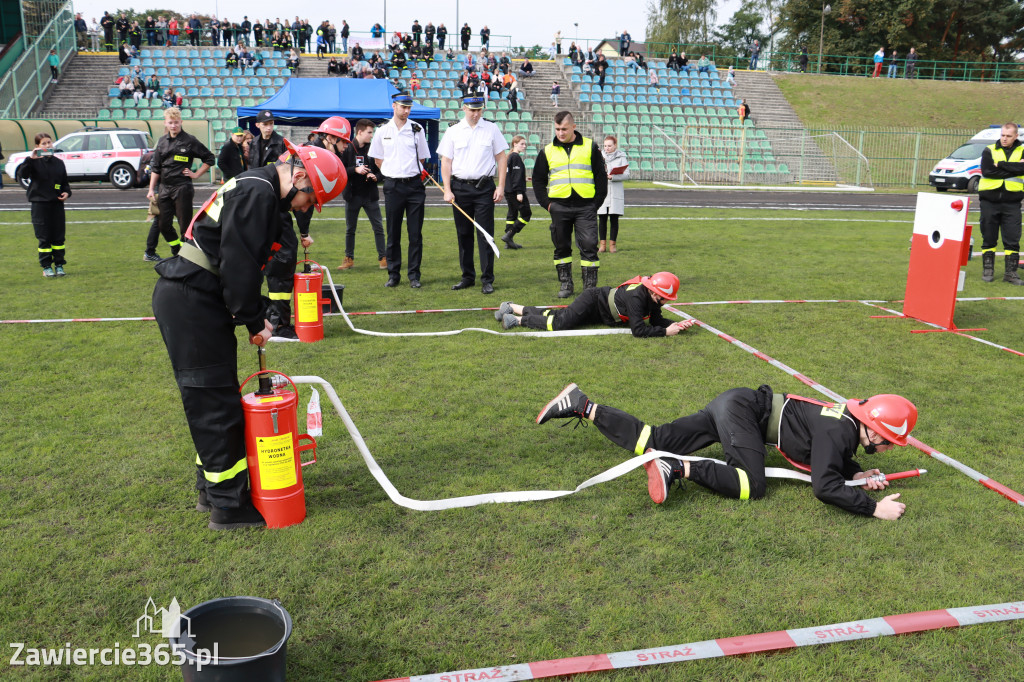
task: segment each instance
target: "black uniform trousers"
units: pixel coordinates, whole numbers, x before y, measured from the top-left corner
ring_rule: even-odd
[[[66,220],[64,203],[59,201],[31,201],[31,215],[35,236],[38,241],[38,256],[41,267],[45,268],[55,265],[63,266],[66,262],[65,257],[65,244]]]
[[[514,230],[517,233],[523,229],[532,219],[532,211],[527,194],[523,192],[523,202],[518,201],[515,193],[505,193],[505,198],[508,205],[508,211],[506,217],[506,232]]]
[[[179,231],[182,236],[188,229],[194,214],[193,206],[194,188],[192,182],[170,185],[161,181],[157,202],[160,213],[157,217],[159,221],[159,231],[167,238],[174,232],[173,219],[177,218]],[[173,246],[180,246],[180,239],[176,234],[174,239],[167,239]],[[179,244],[173,244],[175,240]]]
[[[610,319],[610,312],[606,303],[602,307],[602,300],[607,301],[608,293],[602,288],[595,287],[582,291],[568,307],[557,309],[543,309],[531,306],[523,306],[522,325],[529,328],[552,331],[571,329],[590,324],[615,324],[615,321]]]
[[[291,324],[291,303],[297,260],[298,239],[293,226],[291,213],[287,211],[279,213],[282,224],[280,239],[281,247],[273,255],[265,269],[270,307],[268,318],[275,330],[280,326]]]
[[[554,246],[554,262],[571,262],[572,250],[572,238],[574,230],[576,243],[580,253],[581,262],[586,266],[588,262],[594,267],[599,266],[597,248],[598,244],[596,207],[592,205],[582,206],[568,206],[552,200],[550,207],[552,241]]]
[[[481,283],[486,284],[494,284],[494,254],[485,237],[474,227],[473,222],[453,206],[453,214],[457,236],[462,282],[475,283],[476,275],[474,264],[474,235],[479,253],[481,272]],[[494,196],[495,186],[493,179],[487,178],[478,183],[466,182],[453,177],[451,181],[451,188],[455,198],[455,203],[471,216],[493,239],[494,231]]]
[[[980,228],[982,236],[982,250],[996,249],[1001,231],[1004,250],[1008,252],[1019,252],[1022,229],[1022,217],[1021,202],[994,202],[981,198],[980,203]]]
[[[401,243],[403,219],[407,218],[409,243],[407,272],[410,280],[419,280],[422,251],[422,230],[425,202],[425,189],[418,175],[407,179],[385,178],[383,188],[385,200],[387,239],[386,251],[389,279],[400,280],[402,261],[402,252]]]
[[[172,255],[176,254],[181,242],[178,234],[175,230],[172,223],[165,225],[161,225],[160,214],[153,217],[146,241],[146,254],[155,254],[158,244],[159,236],[162,235],[167,243],[172,247]]]
[[[726,496],[741,499],[759,499],[766,493],[765,460],[766,456],[765,435],[771,410],[772,390],[766,385],[758,389],[742,388],[731,389],[719,395],[700,411],[660,426],[649,426],[631,415],[615,408],[599,405],[594,421],[600,432],[613,442],[637,454],[642,454],[649,448],[680,455],[687,455],[715,443],[721,443],[728,466],[706,461],[690,462],[690,480]]]
[[[386,244],[379,202],[375,197],[368,195],[354,195],[346,201],[346,208],[345,212],[346,222],[345,255],[350,258],[354,258],[355,238],[359,212],[362,208],[368,217],[374,237],[378,260],[386,257]]]
[[[220,283],[212,274],[202,271],[182,280],[159,279],[153,292],[152,305],[175,374],[192,438],[198,455],[196,489],[206,490],[211,506],[236,509],[248,500],[248,480],[244,433],[244,416],[239,393],[235,325],[220,293]]]

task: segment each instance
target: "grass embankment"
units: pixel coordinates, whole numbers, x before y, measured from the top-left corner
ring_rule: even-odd
[[[150,595],[161,607],[176,596],[185,608],[222,595],[279,597],[296,625],[287,649],[290,680],[368,680],[673,644],[930,609],[1020,600],[1024,581],[1022,508],[910,448],[859,460],[892,472],[924,465],[929,476],[894,483],[909,511],[897,524],[857,517],[819,503],[805,484],[774,481],[764,500],[740,504],[691,485],[659,507],[649,501],[642,471],[558,501],[415,513],[393,505],[370,475],[338,418],[326,407],[318,464],[304,470],[308,519],[291,529],[214,534],[193,507],[193,446],[155,322],[0,325],[4,429],[0,430],[0,639],[40,647],[133,645],[134,622]],[[349,333],[340,318],[329,318],[322,343],[272,345],[269,365],[291,374],[320,374],[335,386],[384,471],[405,496],[432,499],[505,490],[566,489],[630,456],[590,429],[534,425],[536,411],[569,381],[576,381],[599,403],[616,405],[658,424],[699,408],[726,387],[765,384],[815,397],[811,389],[704,330],[647,342],[622,336],[541,339],[473,334],[431,338],[372,338]],[[877,311],[858,304],[687,307],[689,311],[849,397],[892,391],[912,397],[921,413],[916,436],[1013,488],[1024,489],[1023,426],[1015,393],[1021,358],[948,334],[910,334],[914,321],[869,319]],[[682,278],[683,300],[775,298],[901,298],[908,259],[909,215],[784,212],[724,211],[642,209],[624,219],[618,254],[602,254],[601,282],[618,283],[637,273],[671,268]],[[734,658],[596,674],[596,682],[704,679],[1009,679],[1020,673],[1024,625],[1018,621]],[[1,215],[3,318],[149,315],[154,272],[142,260],[142,211],[70,212],[67,278],[41,278],[26,213]],[[383,288],[367,224],[359,226],[355,269],[338,275],[351,311],[496,305],[505,298],[544,305],[558,302],[544,212],[519,237],[527,249],[502,253],[494,296],[448,290],[458,277],[451,212],[429,208],[421,290]],[[962,303],[958,324],[990,329],[980,335],[1019,349],[1021,301]],[[357,326],[386,331],[425,331],[496,325],[490,312],[356,317]],[[13,669],[4,661],[3,675],[19,679],[181,679],[176,669]],[[342,210],[331,207],[314,223],[314,258],[336,266],[344,253]],[[967,295],[1015,295],[1009,284],[981,285],[979,261],[971,261]],[[256,360],[240,334],[239,373],[248,376]]]

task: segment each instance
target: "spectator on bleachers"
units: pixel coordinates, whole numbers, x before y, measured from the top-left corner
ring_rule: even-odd
[[[119,78],[119,99],[122,101],[134,97],[134,90],[133,79],[129,76],[124,76]]]
[[[333,23],[329,23],[327,31],[329,50],[332,54],[336,52],[336,42],[338,31]],[[342,51],[347,53],[347,36],[343,39],[346,47]],[[347,23],[345,27],[347,30]]]
[[[300,54],[298,48],[294,47],[291,52],[287,61],[287,65],[291,73],[294,74],[297,69],[298,69],[300,61]]]
[[[428,21],[424,31],[425,35],[425,44],[432,47],[436,30],[432,22]]]
[[[508,88],[508,94],[507,98],[509,103],[509,111],[518,111],[517,101],[519,96],[518,83],[513,79]]]
[[[184,94],[180,91],[176,91],[174,97],[175,95],[175,102],[174,106],[179,109],[181,109],[184,103]]]
[[[466,58],[464,65],[465,70],[469,72],[473,72],[476,67],[476,61],[471,53],[467,53]]]
[[[262,23],[257,20],[253,25],[252,29],[254,42],[256,47],[260,47],[263,46],[264,31],[264,27]]]
[[[410,92],[413,97],[417,96],[418,92],[421,88],[421,82],[417,74],[413,73],[411,78],[409,82]]]
[[[388,75],[388,71],[383,62],[379,62],[372,70],[372,77],[376,79],[387,79]]]
[[[681,65],[680,58],[675,49],[673,48],[670,55],[667,60],[666,64],[666,68],[669,70],[679,72],[681,69]]]
[[[753,71],[757,69],[760,50],[760,45],[759,40],[754,39],[752,47],[751,45],[750,50],[750,55],[749,70]]]
[[[308,53],[311,51],[312,41],[314,31],[308,19],[303,19],[301,29],[303,33],[303,43],[305,47],[305,52]]]
[[[503,75],[508,75],[511,71],[511,62],[506,52],[503,51],[499,60],[498,61],[498,68]]]
[[[697,66],[698,73],[710,73],[711,62],[706,55],[702,55],[698,61]]]
[[[568,56],[573,66],[581,66],[582,62],[582,53],[577,47],[575,42],[571,42],[568,52]]]
[[[211,41],[212,46],[220,46],[220,33],[221,24],[215,15],[209,22]]]
[[[446,38],[449,32],[442,21],[437,28],[438,50],[444,50],[445,48]],[[449,46],[448,54],[452,54],[452,48]],[[453,57],[448,57],[449,61]]]
[[[751,110],[745,99],[742,99],[740,104],[738,108],[738,113],[741,123],[745,123],[745,122],[750,116]]]
[[[560,86],[558,81],[553,81],[551,91],[550,99],[553,106],[557,108],[558,106],[558,100],[560,93]]]
[[[396,30],[392,35],[389,41],[389,46],[392,52],[396,52],[401,49],[402,41],[402,34]]]
[[[159,96],[161,85],[159,79],[155,73],[151,73],[146,82],[146,93],[147,99],[154,99]]]
[[[619,37],[619,55],[625,55],[629,49],[631,42],[631,36],[627,30],[623,30]]]
[[[624,57],[625,66],[634,70],[635,73],[639,72],[639,68],[636,59],[635,53],[631,52]]]
[[[151,15],[148,15],[144,21],[143,28],[145,32],[147,44],[149,46],[156,46],[155,37],[155,21]]]
[[[176,97],[173,88],[169,86],[164,92],[161,103],[163,109],[166,109],[175,106]]]
[[[79,51],[87,51],[88,40],[87,42],[88,25],[80,13],[75,14],[74,27],[76,34],[76,46]]]
[[[730,86],[735,87],[736,83],[735,78],[735,70],[734,66],[730,65],[728,72],[727,71],[726,81]]]
[[[418,20],[414,20],[413,24],[412,24],[410,33],[412,34],[412,38],[415,45],[419,46],[421,43],[422,31],[422,27]]]
[[[176,17],[172,16],[171,17],[168,22],[168,32],[169,44],[172,46],[177,46],[180,33],[179,23]]]
[[[380,23],[375,23],[370,31],[372,38],[379,38],[383,37],[384,33],[384,29]]]
[[[603,92],[604,89],[606,77],[609,66],[608,61],[603,53],[598,55],[598,57],[595,63],[595,71],[599,79],[599,87]]]
[[[396,89],[400,94],[409,94],[404,84],[396,77],[392,79],[391,83]]]
[[[132,77],[133,97],[135,105],[138,106],[139,101],[146,97],[146,85],[144,79],[140,77]]]
[[[403,51],[399,49],[399,50],[393,53],[391,59],[391,63],[392,67],[400,72],[402,70],[406,68],[407,64],[407,59]]]
[[[463,98],[467,96],[467,93],[469,88],[470,76],[470,72],[464,71],[461,76],[457,84],[457,86],[462,93]]]
[[[480,85],[479,90],[486,95],[488,95],[492,89],[493,81],[491,74],[488,71],[484,70],[479,76]]]
[[[252,62],[253,74],[256,75],[259,68],[264,68],[264,59],[262,51],[257,47],[252,56]]]
[[[247,15],[243,15],[243,21],[239,26],[239,39],[246,47],[250,47],[250,36],[253,26],[252,22],[249,21]]]
[[[425,43],[420,49],[420,60],[425,62],[429,65],[433,58],[434,53],[433,46]]]
[[[320,60],[327,56],[328,44],[327,40],[322,30],[318,31],[316,46],[317,44],[316,55],[317,59]]]
[[[129,60],[139,58],[140,54],[139,48],[138,48],[133,44],[127,44],[126,50]]]
[[[460,34],[461,48],[462,51],[468,51],[468,47],[471,39],[472,34],[472,30],[469,26],[467,21],[460,30]]]
[[[562,33],[560,29],[555,32],[554,37],[554,43],[556,50],[556,55],[560,55],[562,52],[561,46],[562,38]]]
[[[202,29],[202,25],[197,15],[193,13],[189,20],[187,29],[190,45],[198,47],[200,43],[200,37]]]
[[[127,50],[127,45],[122,42],[118,48],[118,53],[119,63],[124,66],[128,65],[130,61],[130,57]]]
[[[332,55],[328,62],[327,69],[327,73],[329,76],[334,74],[341,75],[341,68],[336,56]]]
[[[485,49],[489,49],[490,30],[488,26],[484,24],[484,27],[480,30],[480,34],[481,46]]]
[[[130,28],[130,24],[124,12],[121,12],[114,25],[118,36],[118,41],[123,43],[128,41],[128,32]]]
[[[235,43],[234,39],[236,31],[236,25],[232,23],[227,17],[222,19],[221,26],[222,41],[224,45],[231,45]],[[239,39],[238,43],[241,44],[241,40]]]
[[[648,65],[643,56],[642,53],[636,53],[636,64],[646,72],[648,69]]]
[[[229,70],[233,69],[238,68],[239,60],[238,56],[234,50],[234,48],[230,48],[226,56],[225,61],[225,67]]]
[[[239,49],[240,51],[238,55],[239,65],[242,75],[244,75],[246,68],[251,68],[253,65],[253,57],[246,46],[239,42]]]
[[[89,34],[91,41],[91,51],[95,52],[99,52],[101,48],[102,25],[93,17],[89,30]]]
[[[448,61],[453,61],[455,58],[455,54],[452,46],[450,45],[449,44],[445,57]]]
[[[548,59],[554,61],[556,53],[556,45],[553,41],[547,49]]]
[[[518,74],[520,78],[526,78],[534,76],[534,68],[530,61],[528,57],[524,59],[522,64],[518,70]]]
[[[688,75],[690,74],[691,68],[688,63],[689,61],[687,57],[685,52],[681,52],[679,60],[681,71]]]
[[[658,74],[656,69],[651,69],[648,73],[648,83],[650,87],[657,89],[660,87]]]
[[[365,58],[363,48],[361,47],[359,42],[356,42],[351,52],[351,58],[353,62],[359,62],[364,61]]]
[[[493,75],[497,75],[498,65],[498,61],[493,54],[488,53],[486,60],[486,69]]]

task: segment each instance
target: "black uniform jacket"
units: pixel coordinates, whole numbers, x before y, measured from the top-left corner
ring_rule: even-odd
[[[60,158],[53,156],[46,156],[37,158],[27,157],[22,164],[20,174],[31,181],[26,193],[29,202],[51,202],[58,201],[59,195],[65,192],[70,196],[71,192],[65,165]]]
[[[853,460],[859,444],[859,421],[852,417],[844,405],[829,407],[791,399],[784,407],[780,427],[781,450],[792,460],[810,467],[814,494],[820,500],[854,513],[871,516],[875,511],[876,501],[865,493],[862,487],[847,487],[844,482],[863,469]]]
[[[217,165],[223,173],[226,180],[235,177],[247,169],[247,162],[243,155],[243,150],[241,145],[237,144],[232,140],[228,140],[220,150],[217,161]]]
[[[266,302],[261,295],[263,268],[271,254],[272,245],[279,241],[282,230],[280,184],[275,166],[265,166],[245,172],[227,182],[217,191],[217,200],[197,217],[193,225],[190,242],[205,253],[213,266],[220,271],[219,279],[199,266],[178,256],[160,262],[155,268],[161,276],[170,279],[188,279],[190,285],[204,290],[219,289],[227,309],[239,324],[244,324],[252,335],[263,331],[266,314]]]
[[[270,139],[264,140],[262,135],[255,137],[250,143],[249,156],[249,168],[253,169],[270,164],[276,163],[279,159],[281,155],[285,154],[287,150],[284,145],[284,138],[276,131],[271,133]]]
[[[507,158],[507,170],[505,182],[504,193],[513,195],[518,194],[526,194],[525,165],[520,155],[515,152],[510,152]]]
[[[992,179],[1005,179],[1019,176],[1020,164],[1006,162],[1002,167],[997,167],[992,158],[992,151],[986,146],[982,152],[981,165],[982,177]],[[1017,203],[1021,201],[1024,193],[1007,190],[1005,184],[1000,189],[979,191],[979,198],[996,203]],[[1014,140],[1009,148],[1002,148],[1008,159],[1012,152],[1021,144],[1019,140]]]
[[[663,317],[660,304],[653,301],[647,288],[641,285],[617,286],[615,296],[615,305],[620,315],[626,315],[631,332],[633,336],[639,338],[662,337],[666,336],[666,328],[672,323]],[[615,317],[614,321],[617,325],[622,323],[621,317]],[[607,301],[606,294],[602,301]],[[602,289],[609,289],[612,287],[602,287]]]
[[[173,186],[191,183],[192,179],[184,175],[183,170],[192,168],[194,158],[199,158],[201,162],[211,167],[216,164],[216,159],[211,151],[197,139],[185,131],[181,131],[176,137],[172,138],[167,134],[161,137],[157,144],[150,162],[151,171],[159,175],[161,186]]]
[[[368,179],[366,175],[359,174],[355,171],[360,165],[368,167],[371,173],[376,176],[379,182],[384,176],[369,155],[369,144],[359,148],[353,141],[342,154],[341,159],[347,174],[347,184],[342,194],[343,198],[348,201],[355,197],[367,197],[374,201],[379,200],[377,183]]]
[[[607,173],[602,153],[596,142],[592,141],[591,158],[591,166],[595,184],[595,197],[591,199],[586,199],[580,196],[573,190],[567,199],[550,199],[548,193],[548,181],[549,167],[544,148],[541,149],[535,162],[532,178],[532,183],[535,195],[539,205],[546,209],[551,202],[555,201],[566,206],[586,206],[592,204],[595,209],[603,204],[607,194]],[[574,140],[568,143],[562,143],[555,137],[553,144],[564,148],[568,151],[571,146],[582,145],[583,135],[576,130]]]

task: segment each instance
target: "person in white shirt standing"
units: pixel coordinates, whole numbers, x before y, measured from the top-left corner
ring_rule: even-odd
[[[505,154],[509,147],[501,132],[495,124],[482,118],[485,99],[475,96],[463,98],[464,119],[444,133],[437,150],[440,157],[445,201],[456,205],[468,214],[493,238],[494,232],[494,207],[502,199],[506,170]],[[476,233],[480,259],[482,294],[493,294],[494,268],[494,254],[484,234],[478,234],[471,220],[453,206],[462,275],[460,281],[451,287],[454,291],[474,286],[476,281],[473,252],[473,238]],[[493,177],[497,171],[497,184]]]
[[[370,144],[369,155],[384,176],[383,189],[385,198],[387,239],[386,256],[389,278],[384,286],[393,288],[399,284],[402,263],[401,235],[404,216],[408,218],[409,251],[407,272],[411,288],[420,288],[420,266],[422,254],[422,229],[425,201],[424,179],[422,162],[428,160],[430,155],[422,125],[409,121],[413,101],[409,95],[399,94],[392,97],[394,117],[378,128]]]

